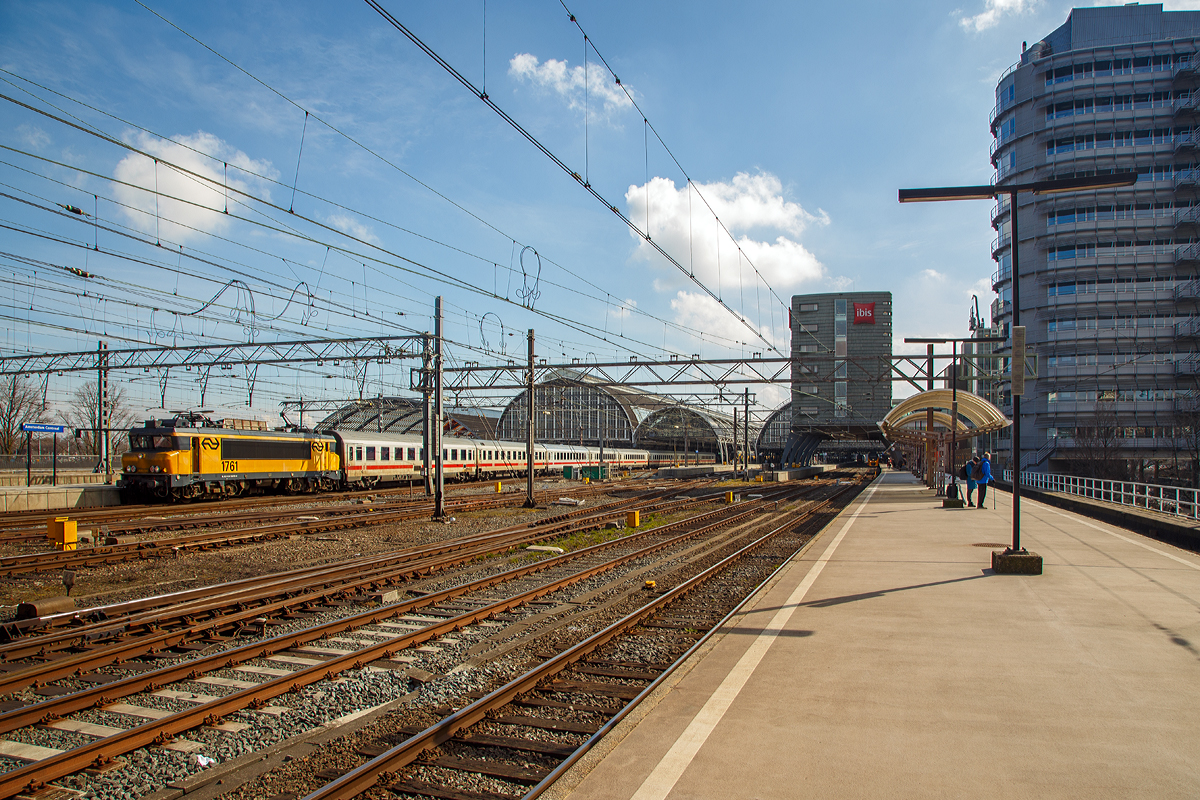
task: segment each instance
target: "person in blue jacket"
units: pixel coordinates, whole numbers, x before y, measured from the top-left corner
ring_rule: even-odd
[[[979,465],[979,477],[975,479],[978,485],[977,504],[977,508],[984,508],[986,503],[984,503],[988,485],[993,481],[991,470],[990,461],[990,452],[985,452],[982,460]]]

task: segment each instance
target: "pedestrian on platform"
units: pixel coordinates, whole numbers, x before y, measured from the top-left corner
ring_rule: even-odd
[[[975,456],[964,463],[961,473],[967,484],[966,497],[966,505],[973,508],[972,495],[976,491],[977,483],[974,477],[978,468],[979,460],[979,456]]]
[[[978,484],[977,508],[985,508],[984,503],[988,485],[993,481],[990,463],[990,452],[985,452],[982,459],[979,464],[980,469],[979,476],[976,480]]]

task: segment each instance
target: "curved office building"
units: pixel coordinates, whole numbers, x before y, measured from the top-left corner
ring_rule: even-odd
[[[1026,49],[999,81],[991,123],[996,184],[1004,185],[1134,170],[1140,177],[1134,186],[1116,190],[1018,196],[1018,243],[1011,240],[1013,210],[1005,198],[991,212],[995,229],[992,321],[1007,330],[1012,311],[1012,247],[1019,247],[1021,323],[1027,328],[1027,342],[1039,358],[1039,377],[1027,382],[1022,402],[1022,449],[1026,468],[1054,471],[1072,462],[1098,464],[1132,458],[1152,462],[1179,457],[1178,420],[1194,403],[1200,336],[1200,228],[1200,74],[1200,11],[1164,12],[1160,4],[1074,9],[1063,26]],[[1001,393],[1000,406],[1011,414],[1011,394]]]

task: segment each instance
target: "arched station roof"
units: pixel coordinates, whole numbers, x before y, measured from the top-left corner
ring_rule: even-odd
[[[757,435],[756,439],[758,452],[782,451],[786,446],[791,432],[792,422],[792,403],[789,402],[772,413],[763,424]],[[752,434],[755,427],[752,423],[751,428]]]
[[[646,450],[713,453],[723,460],[730,454],[734,438],[733,419],[729,416],[678,404],[654,412],[639,425],[635,433],[635,446]]]
[[[924,441],[928,434],[924,428],[929,410],[933,410],[935,427],[934,433],[946,436],[950,434],[952,419],[951,412],[954,401],[954,394],[952,389],[934,389],[907,398],[892,409],[878,425],[885,437],[893,441],[915,442]],[[1012,424],[999,408],[980,396],[960,389],[957,393],[958,418],[955,422],[955,435],[960,438],[969,438],[1001,430]]]

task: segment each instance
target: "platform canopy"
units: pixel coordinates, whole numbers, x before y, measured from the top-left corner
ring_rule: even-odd
[[[933,389],[907,398],[892,409],[878,425],[888,440],[915,443],[924,441],[929,437],[926,428],[929,410],[934,412],[934,435],[949,436],[952,422],[953,389]],[[973,393],[960,389],[957,393],[958,418],[955,422],[955,435],[963,440],[1001,430],[1013,424],[1000,409],[985,399]]]

